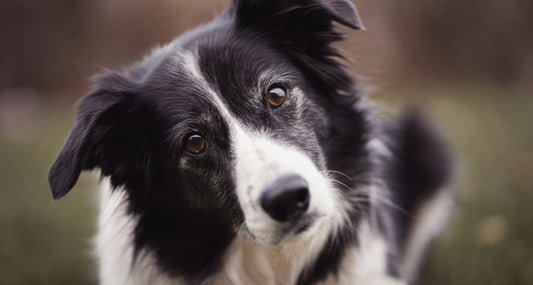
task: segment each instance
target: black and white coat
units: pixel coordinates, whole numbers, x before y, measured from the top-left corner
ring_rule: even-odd
[[[450,172],[450,160],[444,145],[418,115],[411,113],[394,122],[380,116],[379,111],[362,95],[353,79],[337,60],[340,54],[330,45],[343,37],[333,29],[334,21],[357,30],[363,28],[354,6],[347,0],[235,0],[228,11],[210,23],[185,34],[169,44],[156,50],[142,62],[123,73],[109,72],[99,77],[97,89],[80,101],[77,122],[48,174],[55,199],[62,197],[74,186],[82,170],[98,168],[101,172],[101,207],[96,245],[100,266],[100,280],[102,285],[141,284],[407,284],[414,281],[428,245],[444,226],[452,205],[450,194],[445,188]],[[305,191],[305,207],[301,207],[297,215],[281,218],[264,204],[265,196],[277,189],[288,190],[295,176]],[[273,89],[284,94],[282,105],[273,105],[266,99]],[[200,152],[192,152],[186,145],[193,136],[203,144]]]

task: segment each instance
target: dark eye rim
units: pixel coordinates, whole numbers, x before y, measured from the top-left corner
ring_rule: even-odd
[[[196,131],[191,131],[184,136],[182,144],[185,152],[192,155],[200,155],[205,153],[209,146],[208,142],[207,141],[203,135],[200,132]],[[188,149],[187,146],[187,142],[192,136],[196,136],[195,135],[199,136],[203,139],[204,147],[198,152],[194,152]]]
[[[279,83],[275,83],[273,84],[272,84],[266,89],[265,96],[267,102],[271,107],[275,109],[280,107],[284,105],[289,95],[289,88],[284,84]],[[276,106],[270,103],[268,99],[268,95],[271,91],[271,90],[275,89],[278,88],[282,90],[285,94],[285,96],[282,103]]]

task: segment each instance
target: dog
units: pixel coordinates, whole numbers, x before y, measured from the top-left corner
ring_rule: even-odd
[[[140,63],[121,73],[109,71],[98,77],[94,91],[80,101],[76,123],[48,174],[54,199],[59,199],[72,189],[82,170],[100,169],[101,177],[100,214],[96,240],[100,285],[137,284],[407,284],[415,282],[428,247],[445,225],[453,204],[449,184],[452,168],[451,156],[445,143],[417,112],[409,112],[395,120],[389,119],[371,101],[342,63],[342,54],[331,45],[344,37],[334,26],[338,24],[357,30],[364,29],[355,6],[349,0],[234,0],[227,11],[209,23],[184,34],[169,44],[154,51]]]

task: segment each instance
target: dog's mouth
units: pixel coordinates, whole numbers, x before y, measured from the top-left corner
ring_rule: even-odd
[[[249,226],[245,224],[243,231],[248,238],[261,244],[275,246],[287,242],[303,240],[310,236],[321,226],[323,222],[321,218],[325,216],[314,213],[311,213],[304,216],[298,220],[284,223],[277,223],[277,225],[272,225],[267,229],[258,229],[252,225]]]
[[[296,230],[294,234],[297,235],[301,234],[302,233],[308,229],[311,224],[312,223],[306,223],[302,225],[298,228]]]

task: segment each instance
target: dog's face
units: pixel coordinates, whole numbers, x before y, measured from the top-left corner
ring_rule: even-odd
[[[187,85],[200,86],[197,98],[211,111],[191,112],[182,122],[178,122],[184,151],[178,161],[184,177],[193,181],[204,181],[201,187],[219,195],[219,199],[228,199],[220,194],[220,181],[229,186],[223,192],[236,194],[240,210],[244,215],[244,223],[234,225],[259,242],[271,244],[279,243],[284,238],[299,234],[317,224],[320,218],[327,218],[332,212],[334,199],[324,175],[325,165],[321,145],[327,120],[322,107],[314,99],[313,91],[297,69],[282,55],[265,47],[262,43],[246,40],[246,47],[227,42],[219,46],[199,45],[197,54],[185,52],[180,69],[193,76],[185,80]],[[192,139],[201,140],[202,151],[197,154],[187,148]]]
[[[244,1],[237,1],[227,14],[210,24],[183,36],[155,53],[126,74],[109,73],[100,78],[99,88],[81,101],[77,122],[50,172],[51,184],[55,198],[65,195],[75,183],[81,170],[99,167],[115,187],[123,187],[127,192],[130,214],[138,218],[134,241],[138,247],[148,246],[161,254],[160,259],[168,258],[168,264],[179,262],[171,258],[191,252],[198,256],[200,245],[216,252],[228,244],[236,235],[263,244],[271,245],[306,237],[342,218],[343,212],[340,196],[328,179],[327,151],[339,151],[328,147],[334,132],[329,126],[337,103],[333,97],[349,88],[352,82],[332,58],[336,52],[329,44],[341,37],[331,29],[333,20],[355,28],[361,28],[355,9],[348,1]],[[181,247],[173,252],[168,248]]]
[[[216,44],[199,42],[190,47],[188,41],[181,46],[172,47],[172,52],[164,58],[162,64],[145,79],[144,89],[138,97],[153,109],[160,122],[164,143],[173,157],[170,162],[172,169],[171,176],[177,176],[183,186],[177,185],[175,191],[180,191],[187,202],[186,207],[199,210],[220,211],[219,215],[229,218],[234,230],[261,243],[276,244],[287,238],[303,233],[319,225],[320,221],[330,216],[334,205],[335,193],[330,189],[325,174],[325,162],[322,148],[327,122],[324,109],[317,100],[311,85],[285,56],[267,47],[266,43],[249,39],[240,39],[235,35],[226,39],[218,38]]]

